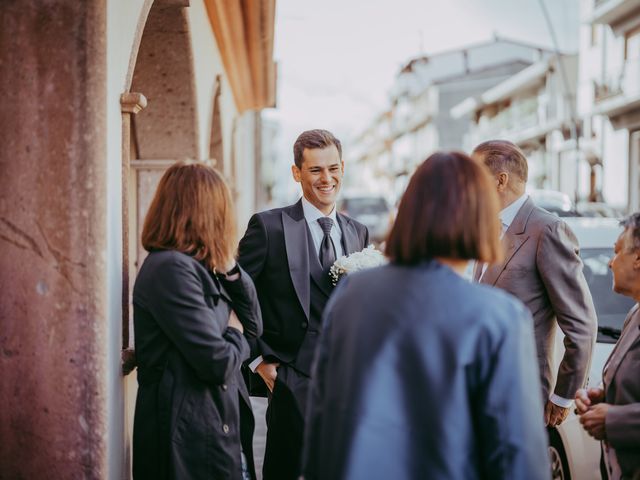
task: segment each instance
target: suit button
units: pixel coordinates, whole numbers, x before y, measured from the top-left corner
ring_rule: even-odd
[[[305,329],[306,328],[308,327],[308,323],[306,322],[302,322],[301,324],[301,328]]]
[[[223,391],[227,391],[228,388],[226,384],[222,384],[221,387]]]
[[[224,424],[222,428],[224,433],[227,434],[229,433],[229,426],[226,424]]]

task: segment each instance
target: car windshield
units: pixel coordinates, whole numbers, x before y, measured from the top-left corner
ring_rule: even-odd
[[[352,198],[344,199],[342,206],[351,216],[356,216],[366,214],[377,214],[386,212],[388,208],[383,198],[370,197],[372,198],[361,197],[359,198]]]
[[[612,289],[612,273],[608,267],[608,263],[613,253],[611,248],[583,248],[581,254],[584,264],[584,274],[592,295],[597,315],[600,331],[598,335],[598,341],[610,343],[615,343],[615,338],[602,333],[602,327],[608,327],[615,330],[621,330],[625,318],[634,303],[634,299],[615,293]]]

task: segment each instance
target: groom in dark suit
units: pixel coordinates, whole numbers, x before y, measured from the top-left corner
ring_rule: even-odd
[[[352,219],[336,212],[336,199],[341,186],[344,168],[340,141],[326,130],[311,130],[301,133],[294,145],[293,179],[301,184],[303,196],[296,204],[253,215],[239,247],[239,265],[252,276],[256,287],[263,316],[264,334],[252,347],[252,359],[249,364],[251,370],[257,373],[267,387],[270,400],[267,412],[267,437],[263,474],[265,480],[282,480],[295,479],[299,476],[306,404],[312,362],[321,325],[322,312],[332,290],[328,270],[337,258],[361,250],[369,244],[368,228]]]

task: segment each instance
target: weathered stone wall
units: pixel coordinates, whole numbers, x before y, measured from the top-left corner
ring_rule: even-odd
[[[105,174],[106,153],[105,110],[105,26],[106,0],[72,1],[6,0],[0,9],[0,91],[4,92],[0,114],[0,388],[0,478],[106,478],[107,407],[106,376],[106,284],[105,217],[107,198]]]

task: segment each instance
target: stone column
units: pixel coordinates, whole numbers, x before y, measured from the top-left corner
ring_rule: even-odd
[[[107,478],[107,372],[106,185],[106,0],[17,1],[5,0],[0,11],[0,44],[2,51],[0,86],[3,96],[0,112],[0,320],[0,472],[1,478]]]
[[[132,328],[132,319],[130,313],[132,279],[136,272],[135,266],[130,255],[132,250],[131,239],[134,245],[138,244],[136,240],[130,238],[129,226],[131,222],[130,216],[137,212],[130,212],[130,188],[130,176],[132,129],[132,116],[140,112],[147,104],[147,98],[141,93],[130,92],[121,95],[122,123],[122,241],[123,248],[122,261],[123,278],[122,283],[122,359],[123,375],[129,374],[135,366],[135,360],[131,335]]]

